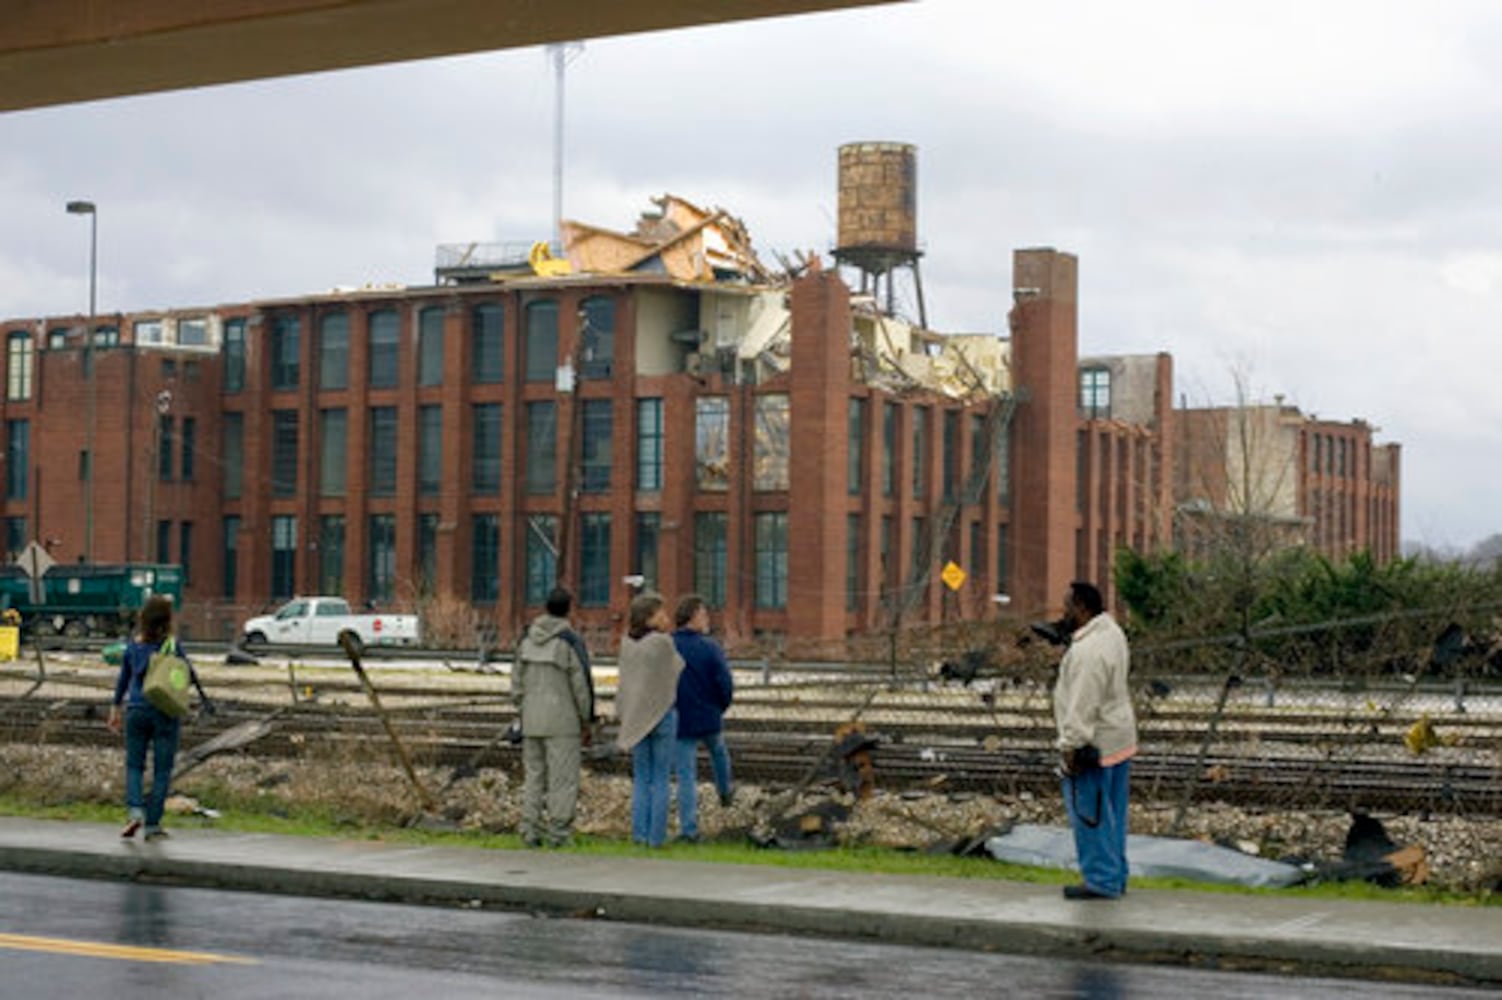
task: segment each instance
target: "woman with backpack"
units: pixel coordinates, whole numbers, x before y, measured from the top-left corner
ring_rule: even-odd
[[[129,818],[120,835],[128,840],[144,827],[144,837],[148,842],[169,836],[161,825],[179,743],[181,719],[162,711],[146,698],[144,685],[153,657],[170,643],[168,654],[175,653],[175,642],[171,642],[173,620],[172,602],[164,596],[154,595],[146,601],[139,618],[140,632],[138,638],[125,646],[107,725],[117,735],[122,729],[122,702],[124,706],[123,728],[126,754],[126,798]],[[152,748],[153,774],[149,799],[143,793],[147,746]]]

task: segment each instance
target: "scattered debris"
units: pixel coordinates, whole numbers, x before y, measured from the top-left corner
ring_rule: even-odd
[[[190,748],[181,755],[174,770],[174,779],[179,780],[215,755],[229,751],[241,749],[271,733],[275,727],[276,720],[284,713],[285,709],[278,709],[262,719],[247,721],[228,728],[210,739]]]
[[[1425,850],[1419,845],[1400,846],[1391,839],[1381,821],[1365,813],[1354,813],[1346,838],[1342,861],[1321,866],[1318,870],[1322,878],[1333,880],[1365,880],[1386,888],[1395,888],[1401,885],[1423,885],[1429,880],[1431,873]]]

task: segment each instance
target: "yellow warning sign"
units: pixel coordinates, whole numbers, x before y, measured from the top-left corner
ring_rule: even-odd
[[[967,578],[966,572],[955,562],[951,561],[946,564],[941,574],[941,579],[951,590],[956,591],[962,586]]]

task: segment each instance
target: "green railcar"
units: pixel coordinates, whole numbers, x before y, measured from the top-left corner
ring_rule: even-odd
[[[176,607],[181,607],[183,582],[181,566],[167,564],[133,563],[125,564],[56,564],[43,575],[41,603],[35,602],[30,579],[15,565],[0,566],[0,608],[14,609],[20,616],[23,631],[39,634],[63,634],[76,639],[91,635],[124,635],[130,630],[144,601],[155,593],[168,597]]]

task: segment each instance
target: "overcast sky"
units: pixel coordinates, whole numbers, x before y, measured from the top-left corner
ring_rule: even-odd
[[[1326,419],[1365,418],[1404,446],[1403,539],[1463,547],[1502,529],[1495,488],[1502,433],[1502,126],[1502,5],[1490,2],[1068,0],[1047,4],[976,0],[925,0],[912,4],[588,42],[569,69],[565,216],[627,229],[651,196],[668,191],[739,214],[763,253],[833,247],[838,144],[855,140],[909,141],[919,147],[919,227],[930,325],[946,331],[1005,331],[1013,247],[1048,245],[1080,255],[1082,353],[1172,352],[1178,390],[1193,406],[1232,401],[1232,371],[1243,371],[1258,397],[1277,395]],[[87,220],[63,213],[67,199],[88,198],[100,206],[100,311],[215,304],[374,282],[429,283],[438,242],[541,239],[550,236],[552,80],[540,48],[0,115],[0,317],[82,312],[87,306]]]

